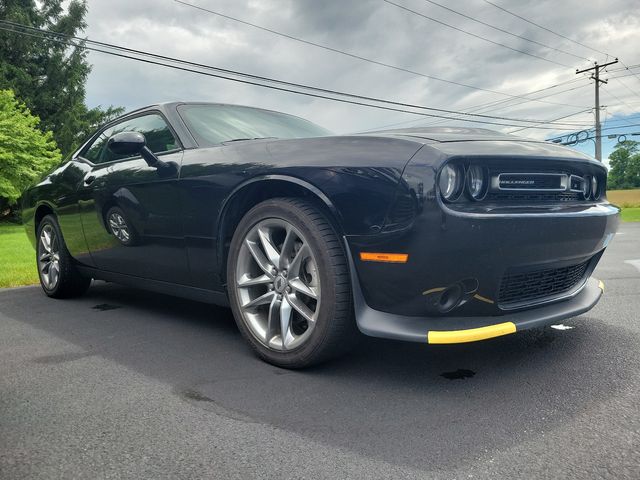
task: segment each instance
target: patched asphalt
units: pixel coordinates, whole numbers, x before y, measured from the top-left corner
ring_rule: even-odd
[[[366,338],[351,355],[309,370],[293,372],[272,367],[256,359],[242,341],[229,310],[104,283],[94,283],[87,296],[63,301],[47,299],[37,286],[0,291],[0,479],[77,478],[238,478],[310,479],[329,478],[640,478],[640,224],[624,223],[595,273],[605,282],[605,296],[593,311],[562,323],[566,328],[537,330],[468,345],[430,346]]]

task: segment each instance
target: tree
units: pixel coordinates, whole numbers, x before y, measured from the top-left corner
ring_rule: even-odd
[[[0,90],[0,217],[5,216],[27,186],[39,178],[42,173],[50,169],[60,162],[61,155],[50,131],[43,133],[38,127],[40,120],[18,101],[11,90]]]
[[[85,103],[85,83],[91,68],[86,59],[86,50],[61,43],[52,36],[31,36],[18,32],[0,31],[0,89],[12,89],[18,99],[26,104],[30,111],[40,118],[43,130],[53,132],[53,136],[63,154],[67,155],[99,125],[120,114],[124,110],[112,107],[88,109]],[[66,9],[62,6],[68,2],[61,0],[1,0],[0,5],[0,19],[32,27],[41,28],[60,34],[79,36],[86,26],[84,19],[87,9],[86,0],[71,0]]]
[[[608,188],[615,189],[628,189],[640,187],[640,142],[630,140],[626,140],[618,143],[609,158],[610,164],[610,169],[608,177]]]

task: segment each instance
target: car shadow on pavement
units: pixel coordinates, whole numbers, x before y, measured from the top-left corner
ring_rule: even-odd
[[[82,298],[68,301],[44,300],[38,288],[1,293],[0,313],[55,335],[82,349],[33,358],[34,364],[55,364],[78,361],[97,355],[170,385],[172,393],[191,405],[241,421],[271,425],[340,448],[407,466],[437,465],[441,468],[453,468],[495,449],[506,449],[532,436],[541,435],[578,416],[611,397],[625,382],[620,379],[638,368],[637,339],[600,321],[596,315],[583,316],[565,323],[576,327],[562,331],[549,329],[529,331],[484,342],[463,345],[433,346],[364,338],[348,356],[304,371],[287,371],[266,364],[255,358],[241,337],[228,309],[98,282]]]

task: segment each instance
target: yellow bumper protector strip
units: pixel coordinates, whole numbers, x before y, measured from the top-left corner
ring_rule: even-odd
[[[427,340],[429,344],[445,344],[464,343],[477,341],[496,337],[509,334],[516,332],[516,327],[514,323],[510,322],[501,323],[473,329],[446,331],[429,331],[427,334]]]
[[[604,282],[600,280],[599,283],[599,287],[604,294],[605,287],[604,284]]]
[[[491,304],[494,304],[494,301],[488,298],[482,296],[478,294],[475,294],[474,297],[476,299],[483,302]]]

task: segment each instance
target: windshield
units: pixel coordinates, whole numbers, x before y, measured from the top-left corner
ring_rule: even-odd
[[[314,137],[331,135],[331,132],[306,120],[287,114],[247,107],[228,105],[221,105],[196,104],[192,105],[182,105],[177,109],[200,146],[211,146],[225,142],[237,140],[247,140],[261,138],[273,138],[284,139]]]

